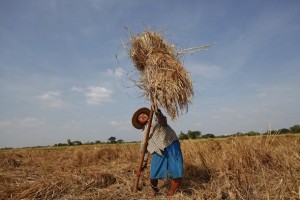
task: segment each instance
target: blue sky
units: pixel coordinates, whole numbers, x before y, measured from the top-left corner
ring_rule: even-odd
[[[175,44],[177,48],[182,49],[214,43],[208,50],[183,57],[184,65],[191,74],[193,80],[195,95],[187,113],[180,116],[175,122],[168,120],[177,133],[193,130],[201,130],[203,134],[210,133],[218,135],[252,131],[264,132],[269,129],[288,128],[299,123],[300,105],[300,36],[300,1],[295,0],[279,1],[260,0],[244,1],[231,0],[195,1],[166,1],[123,0],[117,1],[87,0],[83,1],[75,0],[27,0],[0,0],[0,147],[18,147],[44,145],[51,145],[65,142],[69,139],[85,142],[98,140],[105,141],[111,136],[127,141],[140,140],[140,132],[131,126],[131,116],[136,109],[150,104],[141,96],[141,92],[129,80],[129,76],[135,73],[135,69],[123,45],[130,39],[124,27],[128,27],[133,34],[141,33],[148,27],[158,31],[164,30],[167,42]]]

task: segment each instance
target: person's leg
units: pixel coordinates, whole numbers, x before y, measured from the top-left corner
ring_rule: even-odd
[[[174,194],[180,186],[182,178],[178,178],[176,179],[172,179],[171,184],[171,186],[168,192],[168,196],[173,196]]]
[[[151,188],[152,188],[155,193],[158,193],[159,191],[158,186],[157,188],[158,184],[158,179],[150,179]]]
[[[167,177],[167,161],[165,158],[164,154],[161,156],[156,153],[152,153],[152,158],[150,166],[150,180],[151,188],[155,191],[153,192],[157,193],[159,192],[158,185],[158,179],[162,179]]]
[[[179,189],[183,175],[183,161],[182,154],[179,141],[174,141],[171,145],[167,147],[166,152],[167,150],[167,155],[166,155],[168,162],[168,170],[170,174],[172,179],[170,188],[168,194],[168,196],[173,196],[177,189],[178,190]]]

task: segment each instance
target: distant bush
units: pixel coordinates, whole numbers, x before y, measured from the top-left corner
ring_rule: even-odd
[[[189,139],[196,139],[200,137],[201,135],[201,131],[194,131],[188,130],[188,133],[184,134],[186,133],[181,132],[178,136],[180,140]]]
[[[203,135],[202,134],[201,138],[214,138],[217,137],[213,134],[209,134],[211,133]]]
[[[284,134],[289,133],[292,131],[290,129],[282,128],[283,129],[279,129],[279,134]]]
[[[73,140],[72,145],[82,145],[82,142],[80,141],[74,141]]]
[[[295,125],[291,127],[290,126],[291,133],[300,133],[300,125]]]
[[[178,136],[179,140],[182,140],[189,139],[188,135],[183,133],[182,131]]]
[[[53,145],[55,146],[68,146],[68,144],[66,143],[59,143],[57,144]]]

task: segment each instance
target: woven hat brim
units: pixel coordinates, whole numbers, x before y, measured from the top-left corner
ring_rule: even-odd
[[[138,120],[139,115],[143,113],[147,114],[149,117],[150,113],[150,110],[148,108],[144,107],[139,109],[133,114],[132,119],[132,125],[137,129],[143,129],[144,125],[140,124]]]

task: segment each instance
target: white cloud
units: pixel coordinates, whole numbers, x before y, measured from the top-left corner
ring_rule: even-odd
[[[82,88],[77,87],[73,87],[72,86],[71,91],[80,92],[84,92],[84,89]]]
[[[203,126],[202,125],[200,122],[196,122],[194,125],[194,126],[199,127]]]
[[[114,120],[110,122],[110,125],[114,127],[119,130],[130,130],[131,128],[131,127],[128,121],[114,121]]]
[[[42,95],[38,96],[39,100],[45,105],[50,106],[48,107],[59,108],[68,107],[67,103],[66,103],[62,100],[60,98],[60,92],[53,91],[49,91],[47,92]]]
[[[254,108],[250,109],[250,112],[257,114],[261,114],[270,112],[269,108],[262,107],[260,108]]]
[[[221,119],[221,116],[217,115],[213,115],[212,118],[213,119]]]
[[[73,91],[84,93],[84,95],[86,98],[86,103],[89,105],[102,105],[103,103],[112,101],[111,97],[113,92],[113,91],[104,87],[96,86],[89,86],[85,88],[74,87],[70,90]]]
[[[27,118],[16,119],[8,120],[4,120],[0,121],[0,127],[10,127],[21,128],[25,128],[36,127],[41,125],[45,123],[43,121],[36,118],[30,117],[25,117]]]
[[[222,75],[222,71],[220,67],[215,65],[193,65],[188,67],[192,75],[193,74],[198,75],[204,77],[208,79],[217,79],[221,77]]]
[[[89,86],[86,91],[85,95],[87,98],[86,100],[87,104],[92,105],[100,105],[104,103],[104,102],[108,102],[111,101],[111,97],[112,91],[108,89],[103,87]]]
[[[111,69],[107,69],[107,74],[111,76],[116,76],[114,77],[120,78],[125,74],[125,70],[123,68],[119,67],[113,70]]]
[[[246,116],[242,114],[237,114],[237,116],[236,114],[237,118],[241,118],[242,119],[246,118]]]
[[[228,113],[229,112],[234,112],[234,109],[230,108],[222,108],[221,111],[222,112]]]
[[[262,93],[258,93],[256,96],[260,98],[266,97],[270,95],[269,94],[265,92],[260,92]]]
[[[3,120],[1,121],[0,122],[0,127],[6,127],[12,125],[12,121],[7,120]]]
[[[68,121],[64,123],[63,127],[67,129],[77,129],[77,130],[81,128],[81,123],[77,121],[73,120],[69,121]]]
[[[40,125],[44,123],[44,122],[36,118],[28,117],[27,118],[23,118],[23,119],[16,120],[16,123],[23,127],[35,127]]]

